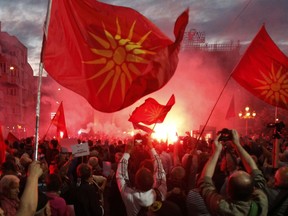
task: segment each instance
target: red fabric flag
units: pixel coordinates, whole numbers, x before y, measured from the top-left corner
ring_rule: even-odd
[[[57,111],[55,115],[52,120],[52,124],[56,126],[57,128],[57,137],[60,138],[68,138],[68,135],[66,125],[65,118],[64,114],[63,103],[61,102]]]
[[[2,127],[0,124],[0,166],[4,161],[5,163],[6,155],[6,147],[2,131]]]
[[[141,122],[147,125],[150,125],[154,123],[162,123],[164,120],[167,114],[175,103],[175,97],[176,96],[172,95],[166,105],[162,105],[158,103],[155,99],[151,98],[146,99],[144,103],[140,106],[135,109],[130,117],[128,121],[132,122],[133,123],[137,123]]]
[[[180,46],[189,17],[187,10],[180,15],[175,23],[174,31],[175,43],[165,35],[147,18],[131,8],[110,5],[94,0],[51,0],[50,18],[47,23],[48,30],[44,38],[42,54],[42,59],[45,70],[61,85],[81,95],[97,110],[103,112],[114,112],[129,106],[144,96],[160,89],[171,79],[177,67]]]
[[[233,96],[230,102],[230,104],[226,114],[226,118],[227,120],[236,116],[235,109],[235,105],[234,96]]]
[[[16,140],[18,143],[19,139],[11,132],[9,132],[6,139],[7,139],[9,143],[14,143]]]
[[[265,27],[263,25],[262,27],[247,49],[236,68],[234,70],[232,75],[235,80],[241,85],[254,95],[259,98],[268,103],[274,106],[281,107],[287,110],[288,106],[288,59],[286,55],[280,50],[270,37],[266,31]]]
[[[133,123],[133,128],[136,129],[142,130],[149,134],[151,134],[155,131],[154,130],[144,125],[137,123]]]

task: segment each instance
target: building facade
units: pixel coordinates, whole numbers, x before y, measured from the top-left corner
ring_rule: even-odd
[[[7,32],[2,32],[0,22],[0,123],[3,127],[4,133],[11,132],[20,139],[32,134],[34,130],[35,126],[36,94],[37,96],[37,80],[33,75],[33,71],[28,62],[27,55],[27,48],[14,36],[9,35]]]

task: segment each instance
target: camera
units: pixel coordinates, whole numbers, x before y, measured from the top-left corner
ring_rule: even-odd
[[[285,124],[281,121],[282,122],[275,123],[271,123],[267,124],[267,127],[270,128],[275,128],[277,132],[281,132],[282,129],[285,128]]]
[[[267,124],[267,128],[275,128],[274,132],[273,137],[274,138],[280,139],[281,137],[282,130],[285,128],[285,124],[281,121],[282,122],[272,123]]]
[[[219,135],[220,133],[220,137],[219,137],[218,141],[229,141],[233,139],[233,137],[232,130],[226,129],[228,128],[224,128],[216,134],[218,134]]]

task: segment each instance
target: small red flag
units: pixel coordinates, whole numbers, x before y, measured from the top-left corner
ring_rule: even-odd
[[[233,96],[230,102],[230,104],[226,114],[226,118],[227,120],[236,116],[235,109],[235,105],[234,96]]]
[[[287,56],[280,50],[270,37],[267,32],[264,26],[262,27],[245,52],[239,63],[234,70],[232,75],[235,80],[246,89],[250,92],[257,97],[270,104],[274,106],[281,107],[287,110],[288,106],[288,60]]]
[[[147,125],[150,125],[154,123],[162,123],[164,120],[167,114],[175,103],[175,97],[176,96],[172,95],[166,105],[162,105],[158,103],[155,99],[151,98],[146,99],[144,103],[140,106],[135,109],[130,117],[128,121],[132,122],[133,123],[137,123],[141,122]]]
[[[11,132],[9,132],[6,139],[7,139],[9,143],[13,143],[17,141],[18,143],[19,139]]]
[[[55,115],[52,120],[52,124],[56,126],[57,128],[57,137],[60,138],[68,138],[68,135],[66,125],[65,118],[64,114],[63,103],[61,102],[57,111]]]
[[[44,67],[51,77],[63,86],[81,95],[97,110],[103,112],[114,112],[129,106],[144,96],[160,89],[171,79],[177,67],[180,46],[189,17],[187,10],[180,15],[175,23],[174,31],[175,43],[158,29],[153,23],[140,13],[130,8],[110,5],[94,0],[51,0],[50,18],[47,22],[48,31],[44,38],[42,57]]]
[[[2,131],[2,127],[0,124],[0,166],[4,161],[5,163],[6,155],[6,147]]]

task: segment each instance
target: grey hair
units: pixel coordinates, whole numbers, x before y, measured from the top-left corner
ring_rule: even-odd
[[[20,179],[17,176],[13,175],[5,175],[1,178],[0,183],[0,193],[3,193],[4,190],[8,188],[10,188],[12,183],[20,183]]]

